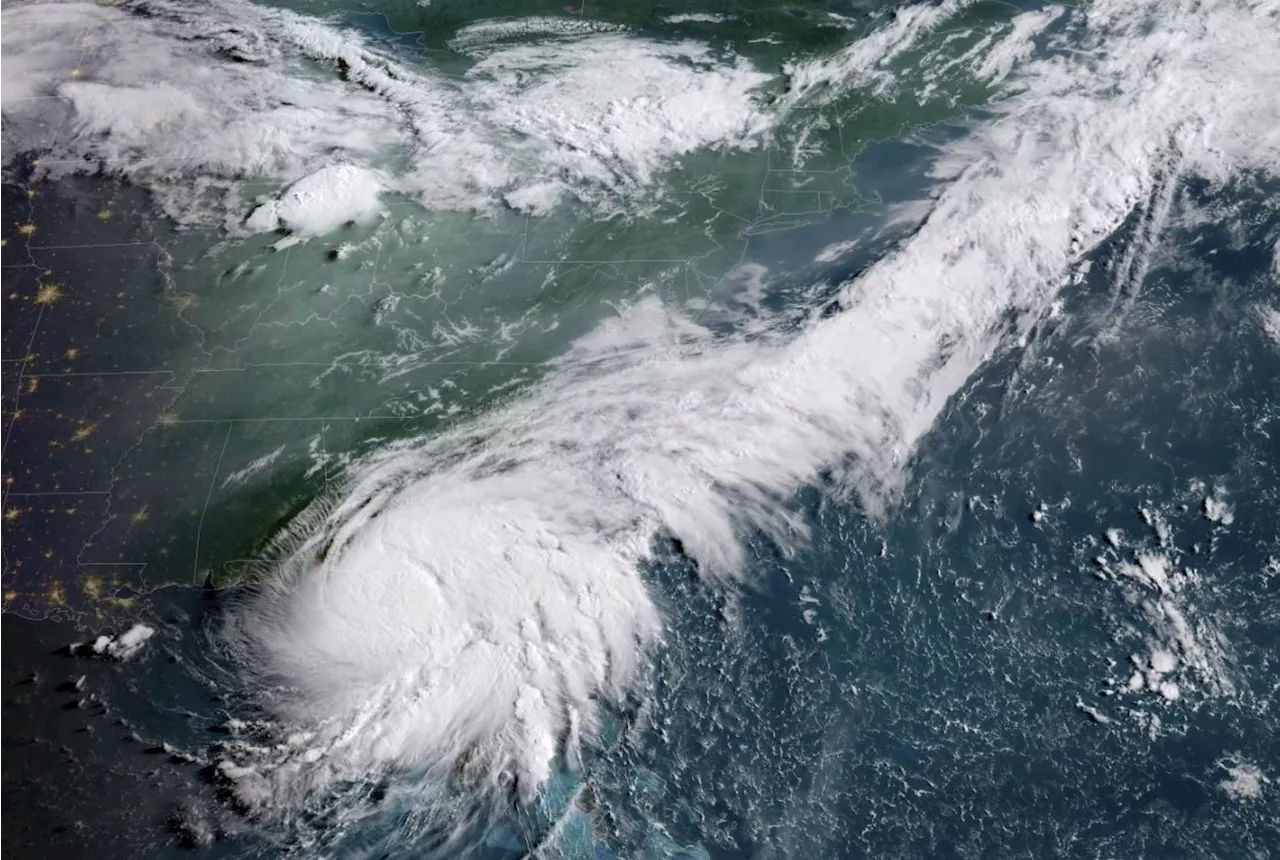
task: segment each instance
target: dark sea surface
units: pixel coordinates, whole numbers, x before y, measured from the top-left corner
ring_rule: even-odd
[[[1280,537],[1279,348],[1259,324],[1258,305],[1277,299],[1270,252],[1280,226],[1273,188],[1184,188],[1143,282],[1115,286],[1140,218],[1098,250],[1091,270],[1026,342],[994,356],[948,408],[918,451],[899,500],[878,517],[818,486],[792,499],[813,534],[789,547],[750,537],[751,563],[742,587],[705,583],[676,547],[664,545],[645,574],[668,621],[667,635],[637,689],[579,775],[558,774],[541,799],[483,837],[479,856],[518,857],[535,848],[564,857],[1268,857],[1280,851],[1275,780],[1280,773]],[[208,643],[227,594],[190,587],[153,592],[131,608],[160,629],[153,646],[131,664],[67,654],[66,645],[86,638],[84,623],[4,617],[4,806],[9,856],[106,857],[161,856],[209,840],[202,856],[273,856],[289,843],[264,842],[216,797],[205,765],[239,696]],[[1145,610],[1154,595],[1113,571],[1142,552],[1197,573],[1173,598],[1199,642],[1216,655],[1204,672],[1178,668],[1179,698],[1126,689],[1131,661],[1164,635]],[[439,835],[418,834],[413,806],[386,785],[354,789],[382,812],[351,827],[320,818],[306,826],[336,856],[419,856]],[[1258,797],[1233,797],[1221,784],[1241,761],[1271,779]],[[1231,522],[1206,517],[1209,497],[1229,502]],[[1232,229],[1195,215],[1224,207],[1234,212]],[[1119,548],[1108,544],[1107,529],[1122,530]]]
[[[1280,856],[1280,344],[1262,325],[1263,309],[1279,307],[1280,186],[1243,176],[1223,188],[1183,179],[1165,221],[1139,209],[1095,254],[1027,337],[996,352],[944,408],[885,510],[866,511],[830,478],[785,500],[809,532],[785,544],[752,533],[741,582],[707,581],[675,540],[662,536],[643,576],[666,622],[663,638],[575,773],[562,766],[534,802],[471,826],[467,853],[431,830],[419,773],[338,786],[283,825],[259,826],[238,812],[214,770],[220,747],[255,710],[217,645],[217,627],[240,588],[224,585],[271,532],[328,484],[330,466],[282,465],[269,487],[232,492],[211,506],[248,375],[190,394],[187,385],[210,356],[170,279],[201,254],[199,236],[173,231],[141,192],[101,179],[4,189],[5,294],[4,397],[3,797],[5,856],[46,858],[239,857],[716,858],[1266,858]],[[851,203],[801,228],[751,236],[740,263],[766,265],[775,277],[756,312],[783,329],[840,310],[837,289],[914,230],[911,218],[884,231],[890,204],[927,199],[937,185],[925,172],[953,126],[906,127],[889,111],[872,125],[902,138],[869,144],[853,161]],[[345,22],[404,51],[439,50],[461,21],[511,12],[437,1],[348,17]],[[766,29],[817,47],[845,36],[814,24],[822,8],[745,2],[696,9],[742,16],[719,32],[741,41]],[[158,632],[134,660],[99,658],[82,644],[139,619]],[[720,333],[743,324],[738,282],[727,276],[710,288],[700,321]],[[390,413],[350,433],[350,449],[437,428],[434,415],[414,423]],[[342,391],[311,394],[311,370],[270,390],[346,414]],[[183,395],[215,417],[168,436],[156,430]],[[659,19],[689,9],[637,7],[615,17],[666,35],[682,33]],[[302,419],[263,430],[262,450],[303,438]],[[830,265],[813,262],[823,248],[853,238],[861,243]],[[1166,591],[1137,577],[1148,567],[1180,579]],[[1172,670],[1149,682],[1154,651],[1176,656]],[[511,381],[482,367],[475,392]],[[1002,4],[977,3],[968,15],[1007,16]],[[774,62],[791,47],[745,47]],[[530,366],[555,349],[551,338],[531,350]],[[59,285],[55,302],[33,302],[46,284]],[[229,347],[219,357],[236,370],[244,356]],[[262,354],[290,356],[284,336]],[[370,399],[387,392],[349,377]],[[557,13],[558,1],[519,14]],[[271,416],[271,401],[243,412]]]

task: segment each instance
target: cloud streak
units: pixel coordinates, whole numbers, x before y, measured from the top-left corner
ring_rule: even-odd
[[[437,767],[496,797],[512,789],[527,797],[594,726],[595,702],[618,697],[646,647],[660,635],[660,620],[637,571],[660,533],[674,535],[706,576],[733,578],[744,568],[740,534],[757,529],[784,543],[805,537],[787,505],[796,489],[830,481],[874,512],[891,503],[915,446],[953,394],[1008,337],[1024,332],[1053,301],[1076,265],[1153,193],[1171,165],[1219,179],[1241,169],[1277,173],[1276,129],[1280,128],[1280,73],[1266,52],[1280,31],[1274,2],[1099,2],[1078,14],[1047,55],[1021,61],[1005,98],[937,166],[945,181],[930,213],[913,237],[841,289],[838,313],[815,318],[798,333],[738,338],[715,335],[651,299],[579,341],[542,382],[513,402],[442,435],[394,444],[352,467],[345,487],[290,527],[257,590],[231,618],[227,638],[277,718],[309,733],[297,750],[257,760],[245,790],[260,812],[288,805],[302,792],[361,774],[409,766]],[[232,749],[236,769],[255,757]]]

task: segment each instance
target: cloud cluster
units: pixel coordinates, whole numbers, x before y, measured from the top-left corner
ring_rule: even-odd
[[[423,762],[462,770],[476,785],[531,791],[589,730],[596,699],[615,695],[660,626],[637,571],[657,533],[672,534],[707,576],[735,576],[742,568],[742,531],[761,530],[781,543],[804,538],[786,503],[796,489],[831,474],[872,512],[893,498],[915,445],[953,394],[1007,337],[1025,330],[1054,300],[1072,268],[1160,188],[1169,169],[1253,169],[1280,172],[1269,142],[1280,125],[1280,87],[1267,53],[1280,28],[1265,4],[1107,1],[1096,3],[1050,57],[1024,59],[1008,97],[952,151],[934,208],[911,239],[843,288],[839,312],[812,320],[798,335],[721,339],[651,299],[584,338],[526,395],[443,435],[391,445],[353,468],[349,485],[284,535],[282,558],[234,619],[228,637],[265,691],[287,685],[289,694],[269,701],[286,723],[309,731],[303,748],[252,773],[261,806],[287,802],[292,791],[356,773]]]
[[[192,7],[167,0],[134,0],[109,7],[69,1],[4,9],[4,132],[7,158],[36,152],[49,175],[96,170],[123,177],[154,192],[168,214],[183,222],[223,220],[232,228],[322,231],[330,219],[319,211],[335,199],[366,215],[368,196],[391,190],[417,199],[430,209],[481,209],[503,204],[541,213],[567,195],[611,211],[625,211],[654,186],[655,174],[694,149],[711,146],[756,146],[770,125],[755,103],[755,89],[768,78],[739,59],[718,57],[698,42],[656,43],[599,26],[550,26],[556,18],[497,23],[465,29],[454,42],[475,62],[462,80],[391,56],[357,33],[312,19],[235,0]],[[245,224],[255,192],[290,188]],[[512,33],[531,33],[536,42],[510,42]]]

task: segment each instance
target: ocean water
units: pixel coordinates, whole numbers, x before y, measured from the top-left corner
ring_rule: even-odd
[[[561,774],[541,799],[476,838],[478,856],[521,856],[534,848],[558,856],[1076,856],[1267,856],[1280,842],[1273,797],[1235,796],[1223,786],[1242,762],[1274,775],[1280,768],[1275,712],[1280,541],[1273,517],[1280,501],[1274,381],[1280,373],[1280,351],[1260,324],[1255,307],[1275,296],[1266,241],[1278,226],[1267,188],[1238,186],[1219,193],[1187,188],[1188,212],[1226,199],[1255,230],[1230,234],[1214,223],[1179,225],[1120,318],[1110,272],[1126,251],[1125,231],[1099,249],[1092,273],[1056,314],[992,360],[957,396],[917,452],[902,498],[880,518],[818,485],[787,501],[812,529],[811,540],[789,544],[749,536],[747,586],[707,585],[677,545],[665,540],[643,574],[668,621],[667,635],[578,774]],[[140,664],[109,664],[64,654],[79,634],[66,624],[5,619],[6,776],[11,845],[54,844],[72,856],[154,854],[220,831],[212,857],[272,850],[212,797],[206,756],[238,702],[233,674],[209,642],[227,595],[179,588],[150,595],[161,638]],[[1222,654],[1204,670],[1179,671],[1180,698],[1127,690],[1131,660],[1163,634],[1142,609],[1148,590],[1097,578],[1109,528],[1122,530],[1116,560],[1135,552],[1157,552],[1198,573],[1179,599],[1198,640]],[[414,803],[411,776],[354,788],[343,800],[377,809],[356,826],[319,817],[296,824],[335,856],[419,856],[435,839]],[[1233,517],[1216,523],[1206,515],[1205,498],[1228,499]]]
[[[150,192],[119,175],[29,181],[21,171],[6,178],[5,287],[5,360],[5,605],[3,656],[6,839],[14,856],[101,857],[1266,857],[1279,852],[1280,429],[1277,255],[1280,187],[1264,167],[1201,178],[1193,138],[1135,108],[1121,118],[1156,141],[1129,151],[1107,122],[1078,125],[1105,142],[1059,174],[1051,165],[1094,144],[1057,132],[1038,86],[1055,75],[1084,24],[1066,12],[1034,31],[1006,107],[964,108],[979,85],[960,82],[946,108],[909,94],[877,103],[875,80],[837,102],[844,126],[786,125],[766,150],[694,152],[661,177],[671,188],[640,215],[606,217],[572,200],[549,213],[431,211],[406,192],[386,192],[389,217],[274,250],[284,233],[245,237],[160,217]],[[418,49],[447,54],[450,5],[343,12],[340,22],[410,65]],[[774,34],[754,58],[829,51],[848,37],[808,28],[834,8],[721,8],[737,35]],[[1013,19],[993,4],[941,4],[868,20],[868,36],[917,14],[956,14],[920,51],[938,63]],[[1058,207],[1099,214],[1105,235],[1055,271]],[[141,620],[157,632],[135,658],[104,660],[83,643]],[[615,20],[685,37],[722,24],[665,21],[680,10],[626,8]],[[438,604],[403,569],[467,586]],[[815,135],[814,174],[773,166]],[[1137,202],[1112,203],[1107,183],[1133,182]],[[395,686],[443,653],[444,670]],[[1100,162],[1119,176],[1071,184]],[[496,640],[503,660],[468,662]]]

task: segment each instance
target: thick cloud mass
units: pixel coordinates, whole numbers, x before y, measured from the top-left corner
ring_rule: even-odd
[[[170,215],[184,222],[210,219],[207,190],[237,188],[236,179],[274,180],[282,185],[352,178],[323,172],[336,162],[378,170],[396,157],[409,165],[398,174],[362,183],[362,195],[391,189],[417,198],[430,208],[483,209],[498,203],[541,213],[568,194],[609,211],[626,208],[652,189],[655,172],[701,146],[756,146],[770,124],[756,107],[753,92],[767,77],[732,57],[720,58],[698,43],[661,44],[589,26],[527,26],[542,42],[505,44],[512,28],[473,27],[458,35],[457,48],[477,58],[463,81],[386,56],[355,34],[310,19],[233,0],[195,7],[158,0],[138,0],[110,7],[76,3],[26,5],[4,11],[4,104],[6,153],[48,149],[41,162],[50,174],[101,168],[154,190]],[[304,234],[326,216],[300,211],[297,185],[281,204]],[[235,228],[253,208],[232,194],[222,215]],[[347,191],[340,187],[311,195],[318,205]],[[268,212],[249,223],[248,229],[274,228]]]
[[[531,793],[594,726],[596,701],[618,695],[661,625],[636,569],[659,532],[674,534],[709,577],[738,575],[743,530],[758,529],[783,542],[804,538],[786,512],[790,494],[830,472],[872,512],[890,503],[914,448],[952,395],[1009,335],[1024,332],[1054,300],[1075,266],[1143,202],[1158,201],[1171,179],[1195,173],[1218,181],[1242,170],[1280,173],[1280,6],[1273,0],[1102,0],[1071,15],[1046,54],[1034,55],[1025,45],[1055,17],[1032,12],[972,60],[975,75],[1007,81],[1001,100],[938,164],[939,195],[914,236],[843,288],[838,313],[814,319],[798,333],[720,339],[651,300],[578,342],[543,381],[519,399],[441,436],[396,444],[352,466],[342,491],[318,503],[283,534],[264,579],[227,624],[227,641],[281,729],[279,744],[229,746],[222,770],[246,804],[263,812],[283,810],[314,789],[397,766],[429,767],[461,775],[466,784]],[[475,32],[463,44],[480,59],[461,84],[397,66],[336,31],[288,15],[227,5],[198,25],[174,13],[139,22],[120,10],[72,5],[6,10],[5,112],[38,145],[31,119],[50,109],[11,102],[10,70],[50,71],[46,55],[16,38],[20,28],[49,48],[55,14],[70,16],[98,39],[85,61],[87,79],[16,90],[22,98],[54,90],[70,109],[54,150],[119,160],[119,172],[160,190],[180,213],[179,178],[266,175],[292,184],[262,215],[263,223],[307,224],[306,199],[325,199],[326,180],[361,178],[378,149],[398,145],[412,152],[410,171],[383,181],[434,206],[482,206],[499,197],[537,210],[567,192],[591,200],[634,199],[672,158],[699,146],[750,145],[770,126],[750,97],[762,75],[689,43],[655,45],[612,32],[559,36],[557,44],[511,45]],[[960,3],[913,7],[837,56],[790,68],[797,100],[854,76],[870,77]],[[261,40],[233,26],[231,10],[254,17]],[[347,83],[315,64],[342,61]],[[349,169],[331,167],[334,140]]]
[[[544,382],[514,403],[443,436],[396,445],[356,466],[334,509],[319,508],[285,537],[286,557],[237,617],[230,635],[263,685],[292,684],[277,710],[291,724],[314,727],[305,751],[253,774],[253,793],[265,804],[283,801],[304,773],[313,783],[404,762],[461,763],[482,784],[532,789],[592,725],[593,697],[614,695],[659,625],[635,570],[657,532],[673,533],[708,576],[735,576],[742,566],[740,533],[759,528],[783,542],[804,538],[785,512],[789,495],[833,467],[870,511],[890,501],[914,447],[948,400],[1004,338],[1029,326],[1069,280],[1070,270],[1143,201],[1159,198],[1170,175],[1252,169],[1276,172],[1280,82],[1275,64],[1261,59],[1279,31],[1274,4],[1133,2],[1097,3],[1067,36],[1075,50],[1023,62],[995,118],[973,130],[938,167],[950,180],[911,240],[844,287],[840,313],[810,323],[799,335],[725,341],[650,300],[579,342]]]

